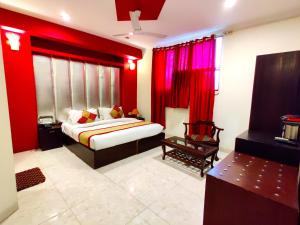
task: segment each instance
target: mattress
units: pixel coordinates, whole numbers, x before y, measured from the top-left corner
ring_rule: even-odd
[[[152,123],[152,124],[116,131],[109,133],[100,135],[96,135],[90,138],[90,148],[94,150],[99,150],[130,142],[133,141],[157,135],[163,131],[163,126],[156,123]],[[84,124],[72,124],[68,122],[64,122],[62,125],[62,131],[77,142],[79,142],[79,135],[81,132],[103,128],[122,125],[125,124],[135,123],[140,121],[134,118],[119,118],[121,119],[104,120],[96,121],[92,123]]]

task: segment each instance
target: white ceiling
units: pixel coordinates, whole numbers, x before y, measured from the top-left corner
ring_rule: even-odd
[[[112,34],[125,33],[131,31],[131,25],[129,21],[117,21],[114,0],[0,0],[0,7],[9,9],[57,23],[63,24],[60,14],[63,10],[71,16],[71,21],[63,25],[101,36],[146,48],[161,45],[165,45],[193,37],[224,31],[233,30],[278,20],[291,17],[300,16],[300,0],[237,0],[237,4],[233,8],[227,9],[224,8],[224,0],[166,0],[158,20],[154,21],[141,21],[141,25],[144,31],[161,33],[169,36],[164,40],[143,36],[135,36],[128,40],[124,38],[115,39]]]

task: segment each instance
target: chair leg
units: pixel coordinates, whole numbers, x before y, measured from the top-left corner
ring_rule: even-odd
[[[218,150],[215,156],[215,161],[219,161],[218,153],[219,149],[218,147]]]
[[[215,161],[219,161],[219,158],[217,154],[216,153],[215,160]]]
[[[214,165],[213,165],[215,158],[216,160],[217,154],[213,154],[211,157],[211,168],[214,168]]]

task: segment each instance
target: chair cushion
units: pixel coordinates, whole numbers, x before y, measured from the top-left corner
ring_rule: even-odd
[[[194,141],[204,142],[210,144],[217,144],[217,141],[211,137],[207,135],[194,134],[189,137]]]

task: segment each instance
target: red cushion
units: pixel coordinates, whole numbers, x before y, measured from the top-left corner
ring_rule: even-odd
[[[82,124],[87,123],[94,122],[97,116],[97,115],[92,113],[85,110],[83,110],[82,116],[78,121],[78,123]]]
[[[110,114],[111,114],[111,115],[114,119],[119,118],[121,118],[123,116],[123,112],[121,108],[122,107],[116,106],[114,106]]]
[[[202,135],[196,134],[198,135],[191,135],[190,138],[195,141],[208,142],[212,143],[216,143],[216,141],[211,137],[207,135]]]

